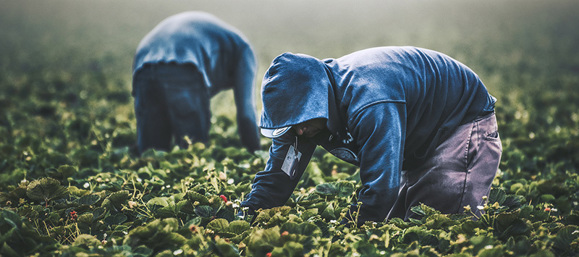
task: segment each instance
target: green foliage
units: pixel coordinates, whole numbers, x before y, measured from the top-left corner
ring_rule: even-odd
[[[255,256],[264,256],[268,253],[272,251],[276,246],[280,246],[280,231],[278,226],[266,229],[258,229],[249,237],[247,247],[248,245],[248,250],[250,255]]]
[[[31,200],[38,201],[43,201],[48,205],[48,201],[56,199],[65,195],[67,191],[57,180],[50,178],[42,178],[39,180],[33,181],[28,185],[26,190],[26,194]]]
[[[0,213],[0,253],[4,256],[20,256],[32,254],[42,249],[52,249],[57,242],[51,237],[41,235],[35,230],[33,225],[16,213],[9,210],[2,210]]]

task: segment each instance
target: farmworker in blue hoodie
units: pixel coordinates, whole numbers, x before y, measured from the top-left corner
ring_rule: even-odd
[[[261,134],[273,139],[265,170],[256,174],[251,191],[242,204],[251,214],[258,210],[284,205],[291,195],[310,160],[315,148],[319,145],[342,160],[359,166],[361,185],[356,202],[361,202],[361,206],[352,206],[351,210],[358,211],[358,225],[368,221],[381,221],[395,217],[406,219],[417,216],[410,211],[411,207],[424,203],[444,213],[460,213],[465,206],[471,206],[475,212],[489,191],[498,168],[502,150],[494,110],[495,98],[491,96],[477,75],[466,66],[446,55],[430,50],[413,47],[378,47],[355,52],[337,59],[320,60],[304,54],[285,53],[275,58],[264,76],[262,87],[263,110],[261,116]]]
[[[254,102],[254,81],[256,70],[256,60],[248,40],[235,28],[210,14],[201,12],[184,12],[167,18],[161,22],[141,40],[136,51],[133,69],[133,95],[135,99],[135,110],[137,122],[137,145],[140,153],[150,148],[165,150],[170,150],[173,141],[181,147],[187,147],[187,142],[183,139],[186,135],[193,141],[207,142],[210,126],[210,99],[222,90],[233,89],[237,118],[238,131],[243,145],[251,152],[259,149],[259,134],[257,126]]]

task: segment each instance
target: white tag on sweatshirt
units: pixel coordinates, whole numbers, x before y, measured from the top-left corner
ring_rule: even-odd
[[[290,145],[282,166],[281,169],[292,179],[295,175],[296,170],[300,159],[302,154],[300,152],[295,149],[293,145]]]

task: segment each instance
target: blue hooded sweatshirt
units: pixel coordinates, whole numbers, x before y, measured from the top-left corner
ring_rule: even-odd
[[[496,99],[490,95],[477,75],[466,66],[444,54],[430,50],[413,47],[378,47],[355,52],[337,59],[320,60],[304,54],[285,53],[274,59],[263,80],[262,87],[263,108],[260,127],[268,129],[276,129],[294,125],[316,118],[324,118],[328,129],[311,138],[298,136],[292,128],[279,137],[273,138],[269,159],[264,171],[257,173],[250,193],[242,205],[249,207],[251,211],[283,205],[289,199],[318,144],[339,158],[359,166],[362,186],[357,199],[362,203],[358,221],[384,221],[398,196],[401,170],[419,165],[460,125],[493,111]]]
[[[194,11],[180,13],[169,17],[162,21],[142,39],[137,48],[133,65],[133,76],[146,64],[169,63],[190,64],[194,65],[203,77],[205,86],[209,89],[211,98],[222,90],[233,89],[237,113],[237,122],[241,139],[244,145],[250,149],[255,150],[259,148],[259,136],[256,124],[256,120],[254,100],[254,82],[257,66],[256,59],[249,42],[240,31],[209,13]]]

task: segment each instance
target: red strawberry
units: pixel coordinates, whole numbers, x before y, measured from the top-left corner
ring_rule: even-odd
[[[72,220],[76,220],[78,217],[77,212],[73,210],[73,211],[70,212],[70,216]]]

